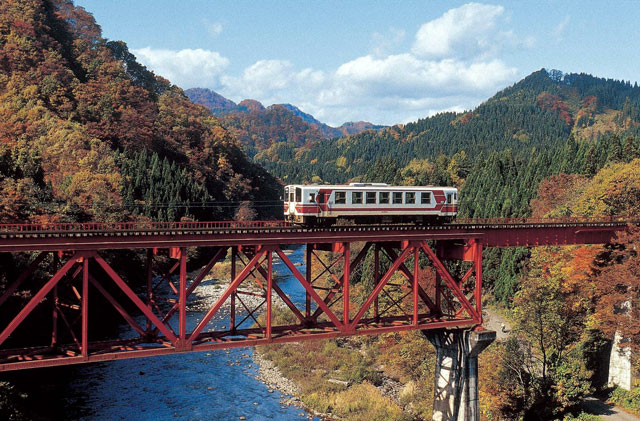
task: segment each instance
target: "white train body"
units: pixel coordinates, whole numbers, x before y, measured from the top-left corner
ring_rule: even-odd
[[[400,222],[433,223],[449,222],[456,216],[458,204],[458,190],[453,187],[413,186],[391,186],[381,183],[352,183],[348,185],[285,185],[284,206],[285,220],[306,225],[329,225],[340,219],[352,220],[358,223],[391,223]]]

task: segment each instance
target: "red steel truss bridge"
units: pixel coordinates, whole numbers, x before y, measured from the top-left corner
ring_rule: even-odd
[[[0,224],[0,253],[12,253],[14,258],[31,259],[26,269],[12,278],[0,300],[0,371],[13,370],[227,348],[419,329],[472,328],[482,326],[482,256],[484,248],[607,243],[617,231],[627,229],[627,220],[522,219],[497,219],[493,220],[459,220],[453,224],[434,226],[394,225],[366,225],[305,228],[280,221],[222,222],[37,224]],[[224,270],[230,282],[195,324],[187,323],[188,301],[216,265],[218,274]],[[305,290],[305,303],[296,305],[274,281],[273,263],[279,259]],[[363,287],[364,282],[358,283],[367,257],[374,262],[364,300],[355,301],[349,290]],[[289,258],[284,245],[306,245],[306,266],[302,271]],[[208,258],[199,271],[187,276],[188,251],[197,249]],[[131,329],[114,332],[98,322],[104,317],[121,317]],[[123,268],[123,259],[127,259],[127,273],[136,272],[137,278],[126,277],[113,267]],[[228,321],[223,328],[213,326],[214,316]]]

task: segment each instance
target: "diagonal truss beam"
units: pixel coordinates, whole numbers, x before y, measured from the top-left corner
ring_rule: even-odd
[[[475,321],[479,318],[478,314],[459,287],[457,282],[453,278],[444,265],[426,243],[422,243],[421,248],[428,256],[436,269],[440,274],[451,291],[468,313]]]
[[[226,249],[221,247],[208,263],[200,272],[192,282],[186,290],[186,297],[189,297],[198,285],[203,281],[206,276],[211,270],[216,263],[225,255]],[[167,323],[172,317],[179,308],[181,303],[176,302],[163,318],[162,321],[163,323]]]
[[[128,322],[135,331],[142,336],[145,335],[145,331],[128,313],[115,299],[109,292],[105,290],[99,282],[95,280],[93,276],[89,275],[89,280],[94,287],[107,299],[124,319]]]
[[[274,282],[272,282],[272,288],[284,302],[287,306],[293,313],[302,323],[306,322],[306,318],[278,285]],[[256,264],[256,267],[258,272],[263,276],[264,280],[268,283],[269,279],[268,271],[263,268],[262,263]]]
[[[350,329],[355,330],[356,325],[364,315],[373,302],[398,268],[407,258],[412,250],[411,248],[406,248],[395,262],[390,267],[364,303],[354,318],[350,325]]]
[[[33,297],[29,302],[7,326],[0,334],[0,345],[5,341],[33,310],[44,298],[70,269],[76,264],[78,257],[83,253],[78,252],[61,267],[56,273]]]
[[[131,289],[113,269],[109,265],[104,259],[95,253],[94,258],[97,262],[109,276],[128,297],[144,314],[174,345],[176,344],[178,339],[174,333],[167,328],[149,308]]]
[[[308,283],[304,276],[300,273],[290,260],[280,249],[275,249],[276,252],[291,272],[298,280],[320,308],[325,312],[332,322],[336,327],[341,328],[343,325],[327,305],[323,299],[315,292],[312,285]]]
[[[438,307],[431,299],[424,289],[417,283],[417,288],[419,296],[423,301],[429,308],[432,313],[438,313],[441,311]],[[403,262],[400,266],[399,269],[407,279],[407,280],[412,281],[414,276],[409,270]],[[397,260],[398,256],[392,248],[386,245],[383,248],[387,254],[389,258],[393,261]]]
[[[0,306],[4,303],[27,278],[36,270],[38,266],[44,259],[48,253],[46,252],[41,252],[21,275],[9,286],[5,292],[0,298]]]
[[[349,267],[351,272],[353,272],[364,258],[372,244],[373,243],[367,242],[363,248],[360,251],[354,260],[350,263]],[[329,292],[323,301],[327,305],[335,295],[336,295],[338,291],[337,289]],[[323,310],[319,306],[311,316],[311,319],[314,321],[322,314]],[[338,285],[342,285],[342,281],[344,278],[344,273],[337,282]],[[317,260],[324,264],[320,258],[316,256]],[[335,280],[335,275],[331,274],[334,278]]]
[[[217,301],[209,310],[207,313],[194,329],[188,340],[189,343],[193,343],[198,337],[204,328],[219,310],[227,299],[237,288],[248,275],[259,260],[265,255],[266,251],[261,249],[249,262],[231,283],[222,295]]]

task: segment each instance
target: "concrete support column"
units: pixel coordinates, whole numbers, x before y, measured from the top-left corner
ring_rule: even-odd
[[[445,330],[428,330],[423,332],[436,349],[436,360],[433,421],[479,421],[478,390],[478,355],[496,339],[496,331]]]

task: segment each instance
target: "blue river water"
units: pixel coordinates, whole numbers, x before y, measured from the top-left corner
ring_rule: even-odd
[[[280,401],[285,397],[277,391],[271,391],[256,378],[258,371],[253,359],[253,347],[208,352],[190,353],[92,364],[75,367],[71,382],[63,393],[66,419],[109,420],[236,420],[244,417],[248,420],[303,420],[310,415],[299,408],[283,405]],[[297,305],[304,304],[304,290],[279,259],[274,259],[274,272],[278,284]],[[291,249],[290,259],[299,265],[304,262],[304,247]],[[203,313],[199,311],[190,311],[188,315],[188,324],[191,329]],[[228,324],[227,315],[213,322],[221,325]]]

